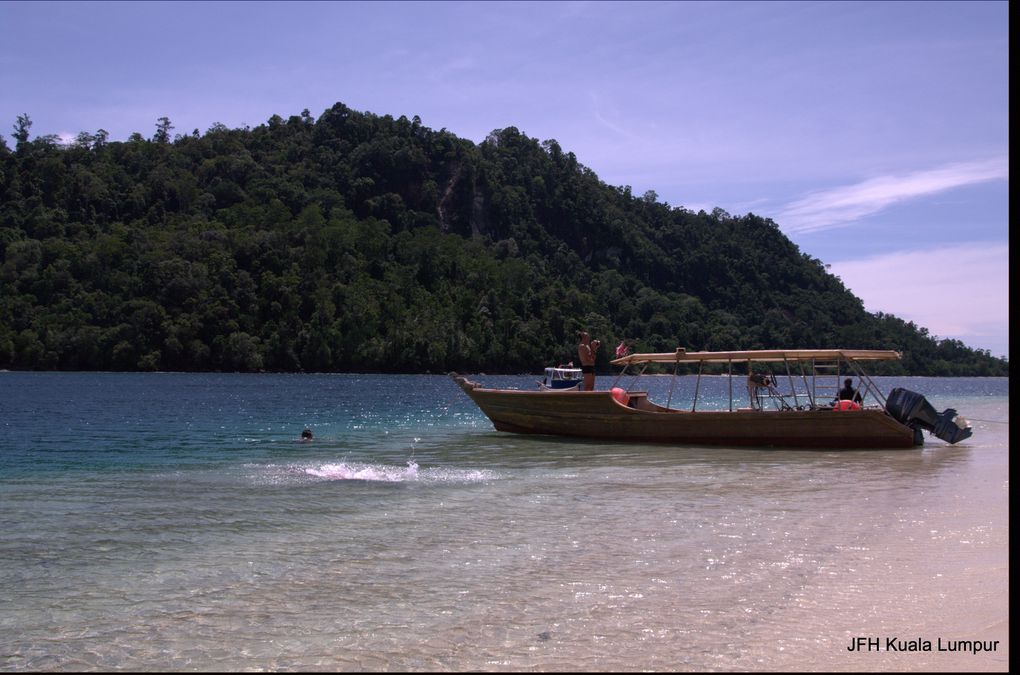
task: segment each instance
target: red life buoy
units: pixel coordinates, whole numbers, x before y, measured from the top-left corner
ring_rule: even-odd
[[[621,405],[628,406],[629,402],[629,395],[623,388],[615,387],[611,389],[611,393],[614,399],[620,403]]]
[[[837,411],[845,411],[860,410],[861,406],[857,402],[850,400],[838,400],[833,409]]]

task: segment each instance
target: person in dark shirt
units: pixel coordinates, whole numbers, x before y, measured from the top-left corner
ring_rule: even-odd
[[[863,402],[861,394],[853,386],[853,382],[851,378],[846,378],[843,388],[838,392],[838,400],[850,400],[859,404]]]

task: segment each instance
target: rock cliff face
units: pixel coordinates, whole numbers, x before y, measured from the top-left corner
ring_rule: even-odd
[[[448,214],[455,188],[460,178],[463,167],[463,162],[458,162],[450,178],[447,183],[442,196],[437,205],[437,214],[442,232],[449,232],[451,228],[450,218]]]

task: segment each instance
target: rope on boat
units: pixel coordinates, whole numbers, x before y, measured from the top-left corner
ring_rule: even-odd
[[[981,422],[986,423],[1004,424],[1008,425],[1009,424],[1008,420],[1004,421],[1000,420],[994,420],[978,419],[967,416],[965,418],[969,421]]]

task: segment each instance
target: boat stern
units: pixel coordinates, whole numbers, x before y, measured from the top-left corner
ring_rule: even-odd
[[[972,429],[968,421],[957,413],[956,409],[948,408],[939,414],[923,395],[901,388],[893,388],[886,402],[886,411],[896,420],[914,429],[919,434],[920,430],[926,430],[947,443],[954,444],[972,436]]]

